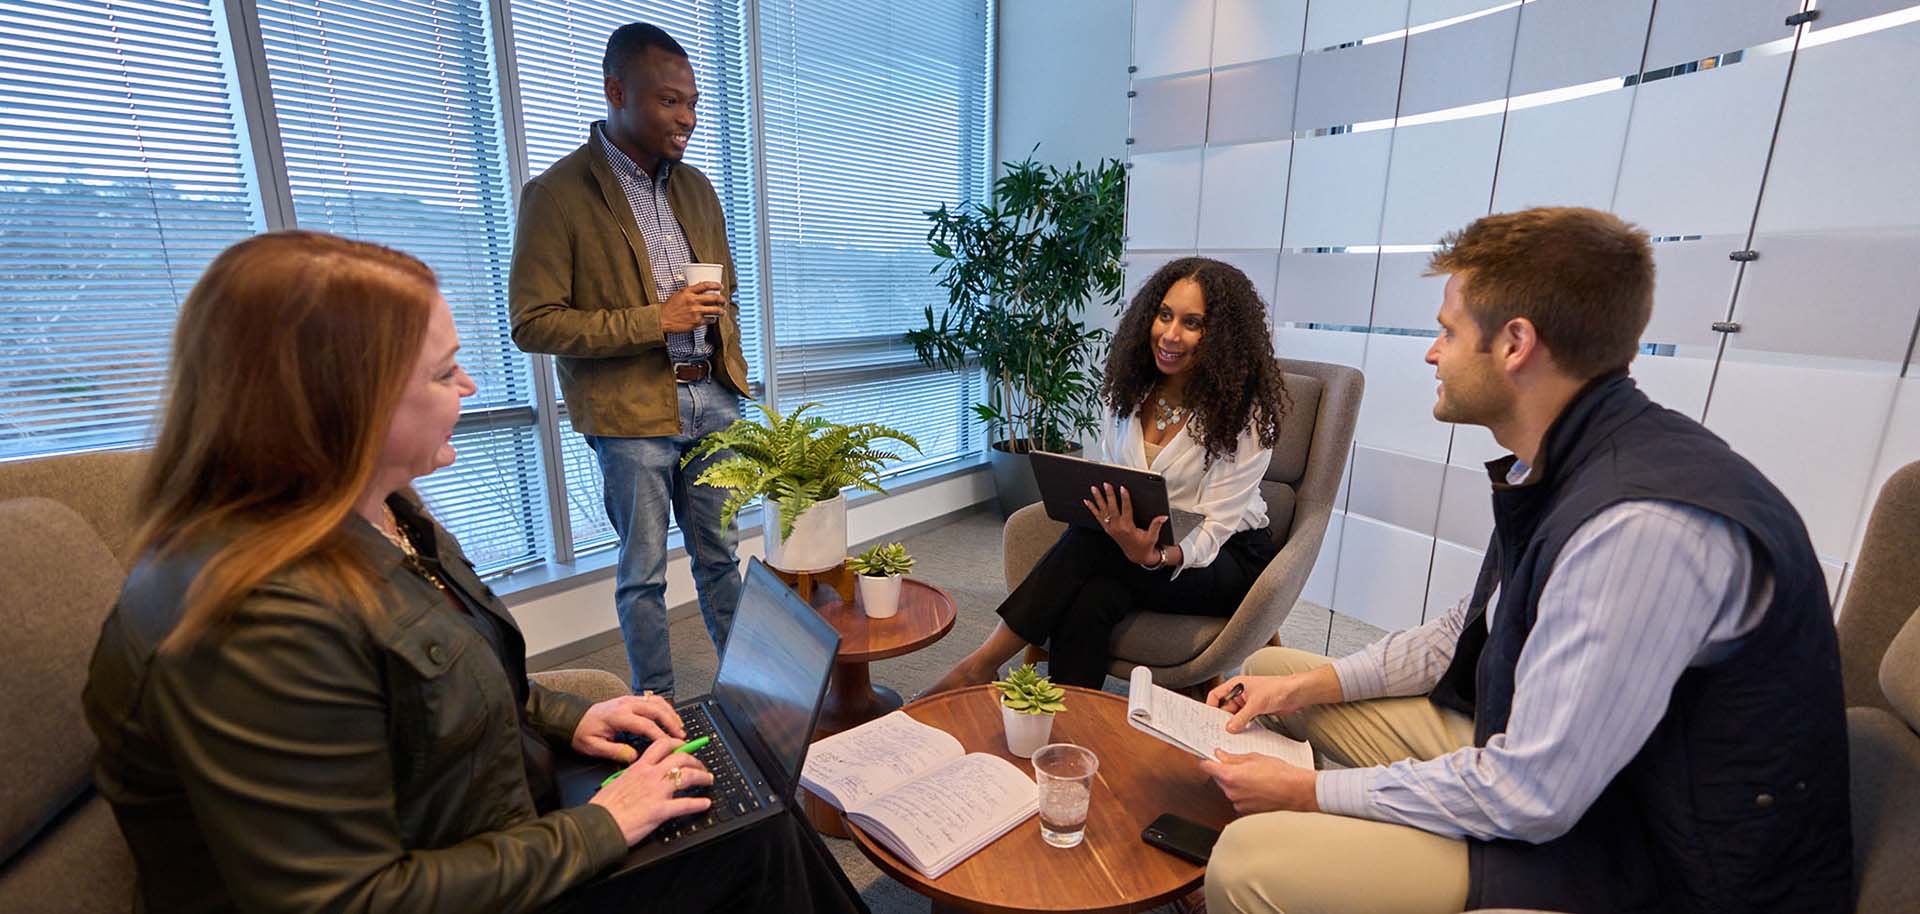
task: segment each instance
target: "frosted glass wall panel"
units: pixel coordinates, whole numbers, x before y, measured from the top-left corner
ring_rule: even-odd
[[[1522,7],[1510,94],[1515,96],[1639,73],[1653,0],[1538,0]]]
[[[1779,55],[1749,58],[1738,63],[1641,84],[1634,106],[1614,209],[1618,214],[1657,235],[1743,233],[1751,225],[1791,56]]]
[[[1625,88],[1586,97],[1507,112],[1492,211],[1507,212],[1542,205],[1583,206],[1607,210],[1613,197],[1635,89]]]
[[[1860,369],[1897,375],[1907,352],[1920,301],[1920,229],[1896,231],[1829,232],[1799,235],[1759,235],[1754,245],[1762,257],[1747,265],[1736,315],[1743,329],[1729,340],[1730,352],[1772,351],[1865,360],[1883,364]]]
[[[1208,141],[1216,144],[1287,138],[1291,136],[1300,56],[1292,55],[1214,71],[1211,108],[1206,114]]]
[[[1306,53],[1302,56],[1294,125],[1296,132],[1389,119],[1395,116],[1400,81],[1404,39],[1356,47]]]
[[[1412,0],[1409,13],[1409,26],[1413,27],[1481,12],[1505,4],[1497,0]]]
[[[1381,256],[1372,320],[1372,326],[1431,330],[1437,328],[1437,317],[1444,291],[1446,276],[1424,276],[1431,254],[1423,253],[1388,253]]]
[[[1422,622],[1428,580],[1425,573],[1433,554],[1434,538],[1352,514],[1345,521],[1332,606],[1335,610],[1380,628],[1395,630],[1411,627]]]
[[[1487,214],[1500,143],[1502,115],[1491,115],[1395,129],[1381,239],[1382,244],[1434,244],[1445,234]]]
[[[1135,79],[1204,69],[1209,67],[1214,0],[1134,0],[1133,61]],[[1061,40],[1072,40],[1071,36],[1060,36]]]
[[[1305,47],[1310,50],[1331,47],[1402,29],[1407,23],[1408,0],[1324,0],[1309,4],[1306,28]]]
[[[1791,38],[1794,28],[1785,25],[1785,18],[1800,10],[1801,0],[1689,0],[1679,3],[1661,3],[1656,5],[1646,59],[1647,69],[1653,70],[1699,60],[1731,51],[1752,48],[1778,39]]]
[[[1287,327],[1278,327],[1275,331],[1275,352],[1279,357],[1339,364],[1357,368],[1364,368],[1367,333]]]
[[[1131,115],[1131,128],[1134,154],[1138,154],[1200,144],[1205,141],[1207,129],[1209,76],[1204,74],[1134,82]]]
[[[1813,25],[1815,31],[1826,29],[1865,18],[1899,10],[1912,8],[1915,4],[1908,0],[1823,0],[1819,3],[1820,17]]]
[[[1151,276],[1164,265],[1187,254],[1183,252],[1148,252],[1130,251],[1125,254],[1124,269],[1123,303],[1131,301],[1133,297]]]
[[[1895,376],[1821,367],[1796,367],[1788,360],[1727,357],[1719,367],[1705,424],[1758,467],[1790,500],[1805,520],[1817,552],[1827,559],[1845,560],[1866,496],[1863,485],[1875,468],[1897,380]]]
[[[1405,73],[1398,112],[1402,117],[1503,98],[1506,92],[1520,10],[1516,8],[1410,36],[1407,40]]]
[[[1920,379],[1906,378],[1898,382],[1890,418],[1880,454],[1865,491],[1864,505],[1856,530],[1854,543],[1847,555],[1857,555],[1863,540],[1871,509],[1887,479],[1903,466],[1920,459]]]
[[[1215,67],[1298,53],[1302,48],[1307,2],[1303,0],[1218,0],[1215,7],[1212,62]]]
[[[1449,459],[1449,463],[1454,466],[1468,468],[1483,472],[1486,463],[1506,456],[1510,452],[1495,440],[1489,430],[1481,426],[1467,425],[1454,425]]]
[[[1128,247],[1144,249],[1192,249],[1195,245],[1199,204],[1201,149],[1184,150],[1132,156],[1130,160],[1128,202]]]
[[[1274,291],[1277,268],[1278,253],[1271,251],[1202,251],[1202,256],[1208,256],[1235,267],[1245,274],[1263,301],[1269,305],[1269,314]]]
[[[1447,460],[1450,428],[1432,417],[1436,386],[1432,368],[1423,361],[1432,338],[1374,333],[1368,335],[1364,370],[1366,386],[1355,435],[1355,442],[1439,461]]]
[[[1915,104],[1914,87],[1920,84],[1920,22],[1802,49],[1796,61],[1775,147],[1770,180],[1761,204],[1759,230],[1772,231],[1910,226],[1920,223],[1920,168],[1914,167],[1915,151],[1920,149],[1920,104]]]
[[[1202,181],[1198,246],[1204,248],[1278,248],[1282,244],[1291,142],[1281,141],[1220,147],[1211,146],[1205,151]]]
[[[1354,450],[1350,474],[1352,483],[1347,504],[1349,514],[1366,516],[1417,532],[1429,533],[1433,531],[1440,501],[1442,481],[1446,468],[1444,464],[1386,450],[1358,445]]]
[[[1423,621],[1430,621],[1447,613],[1461,600],[1470,596],[1483,562],[1483,553],[1478,550],[1438,541],[1434,552]]]
[[[1716,347],[1682,347],[1675,356],[1639,355],[1630,366],[1630,373],[1638,387],[1654,402],[1679,412],[1697,421],[1702,419],[1714,377]]]
[[[1664,242],[1653,245],[1656,279],[1652,318],[1642,337],[1643,342],[1716,346],[1722,336],[1711,329],[1712,323],[1727,319],[1739,265],[1728,258],[1729,252],[1740,249],[1744,243],[1744,236],[1716,236],[1695,241]],[[1658,231],[1659,226],[1641,226]]]
[[[1286,218],[1285,245],[1290,248],[1361,245],[1377,243],[1393,132],[1389,130],[1307,138],[1295,142],[1290,199]]]
[[[1436,533],[1443,540],[1477,550],[1486,547],[1493,528],[1490,480],[1483,468],[1449,465],[1446,470]]]
[[[1307,322],[1360,327],[1369,325],[1377,258],[1377,254],[1311,253],[1288,251],[1281,254],[1278,286],[1273,303],[1277,322]],[[1351,334],[1357,339],[1364,339],[1360,334]]]

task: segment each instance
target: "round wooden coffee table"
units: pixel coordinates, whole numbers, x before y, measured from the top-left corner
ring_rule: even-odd
[[[1144,844],[1140,832],[1159,814],[1172,812],[1217,829],[1235,818],[1230,804],[1198,767],[1199,759],[1129,726],[1124,697],[1068,686],[1068,711],[1056,717],[1050,740],[1075,743],[1092,749],[1101,762],[1093,787],[1085,841],[1074,849],[1055,849],[1041,840],[1037,818],[1028,820],[936,880],[929,880],[856,828],[850,830],[859,847],[882,871],[932,900],[934,912],[956,911],[1019,914],[1038,912],[1135,912],[1163,904],[1195,888],[1205,869]],[[904,708],[911,717],[954,735],[968,751],[999,755],[1031,774],[1031,763],[1007,752],[997,700],[990,686],[944,692],[917,700]]]

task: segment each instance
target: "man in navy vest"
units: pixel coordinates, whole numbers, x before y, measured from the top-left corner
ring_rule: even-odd
[[[1438,337],[1426,356],[1440,382],[1436,419],[1485,426],[1511,454],[1489,464],[1495,527],[1476,588],[1448,613],[1337,661],[1281,647],[1262,651],[1208,700],[1231,711],[1236,732],[1256,717],[1312,744],[1346,769],[1312,772],[1263,755],[1224,755],[1201,765],[1244,816],[1224,830],[1206,876],[1211,911],[1455,912],[1474,907],[1529,907],[1571,912],[1842,912],[1852,907],[1848,767],[1838,655],[1826,583],[1799,515],[1766,477],[1695,421],[1650,402],[1626,374],[1650,315],[1654,269],[1647,236],[1611,215],[1587,209],[1549,208],[1485,217],[1445,240],[1431,266],[1447,276]]]

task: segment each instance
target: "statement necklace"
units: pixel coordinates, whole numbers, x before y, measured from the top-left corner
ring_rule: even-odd
[[[1156,408],[1157,416],[1155,420],[1156,430],[1164,431],[1169,427],[1177,424],[1190,413],[1190,409],[1183,405],[1179,406],[1169,405],[1164,395],[1157,395],[1156,400]]]
[[[428,568],[406,531],[400,524],[391,508],[383,504],[382,506],[386,521],[392,532],[383,527],[379,531],[394,545],[402,551],[406,564],[410,569],[430,583],[443,594],[451,596],[446,584]]]

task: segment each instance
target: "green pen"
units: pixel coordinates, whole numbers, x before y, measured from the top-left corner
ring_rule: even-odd
[[[670,754],[677,753],[692,753],[708,745],[711,740],[711,736],[701,736],[682,745],[673,750]],[[604,788],[608,784],[623,773],[624,769],[610,775],[602,781],[600,786]]]

